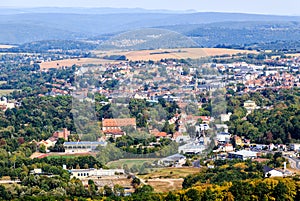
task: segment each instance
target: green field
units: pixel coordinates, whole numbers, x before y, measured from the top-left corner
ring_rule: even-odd
[[[58,155],[55,154],[47,156],[48,159],[55,158],[55,159],[60,158],[73,158],[83,156],[88,156],[91,154],[77,154],[63,155]]]
[[[146,158],[144,159],[123,159],[115,161],[109,162],[106,166],[110,168],[123,168],[123,165],[126,164],[130,168],[134,165],[138,166],[142,166],[144,164],[142,163],[149,162],[151,163],[159,159],[150,158]]]
[[[54,159],[61,158],[70,158],[79,157],[76,155],[60,155],[62,156],[57,155],[53,155],[51,156],[47,156],[48,159],[56,158]]]

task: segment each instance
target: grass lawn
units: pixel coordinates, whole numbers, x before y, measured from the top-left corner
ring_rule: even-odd
[[[139,159],[122,159],[115,161],[110,162],[106,164],[107,167],[112,168],[123,168],[123,165],[126,164],[130,169],[133,165],[137,165],[138,167],[143,165],[143,163],[148,162],[152,163],[154,161],[159,159],[149,158],[141,159],[143,158]]]
[[[55,158],[71,158],[83,156],[88,156],[92,154],[87,153],[85,154],[51,154],[48,156],[47,157],[48,159]]]
[[[71,158],[78,157],[78,155],[51,155],[46,157],[49,159],[55,158],[53,159],[62,158]]]

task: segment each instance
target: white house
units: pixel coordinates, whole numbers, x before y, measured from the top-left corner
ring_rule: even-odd
[[[195,126],[196,130],[196,132],[200,132],[205,130],[209,130],[210,128],[208,124],[200,124],[199,126]]]
[[[226,132],[220,132],[222,133],[218,133],[216,137],[216,138],[219,143],[224,143],[222,144],[229,142],[230,142],[231,134]]]
[[[222,123],[223,122],[230,121],[230,116],[231,118],[232,113],[227,113],[229,114],[222,114],[220,115]]]
[[[299,151],[300,148],[300,144],[290,144],[290,149],[294,151]]]
[[[220,151],[229,152],[235,151],[234,150],[233,145],[229,143],[224,144],[226,145],[220,147]]]
[[[283,172],[273,169],[267,166],[264,166],[263,169],[265,177],[281,177],[285,176],[283,174]]]
[[[254,110],[258,107],[257,106],[255,102],[251,100],[248,100],[244,102],[244,108],[246,108],[247,112],[247,114],[249,114]]]

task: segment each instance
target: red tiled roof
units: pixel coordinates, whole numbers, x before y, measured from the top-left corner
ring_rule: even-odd
[[[178,132],[175,132],[173,135],[173,139],[175,139],[180,136],[182,136],[182,133]]]
[[[136,119],[134,118],[122,118],[120,119],[103,119],[102,124],[103,127],[114,127],[131,126],[136,126]]]
[[[104,134],[119,135],[123,135],[124,133],[122,130],[118,129],[108,129],[110,130],[106,130],[105,129]]]
[[[157,132],[159,133],[154,133],[155,137],[167,137],[167,133],[165,132]]]

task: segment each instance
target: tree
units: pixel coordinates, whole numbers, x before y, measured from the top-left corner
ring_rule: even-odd
[[[192,162],[188,159],[187,159],[185,164],[183,165],[186,166],[192,166]]]
[[[83,167],[84,169],[88,169],[89,167],[89,166],[86,162]]]
[[[202,200],[211,201],[212,201],[216,200],[216,196],[214,192],[212,191],[210,187],[208,187],[204,192],[202,198]]]
[[[135,193],[138,194],[138,193],[143,194],[147,194],[155,192],[154,191],[153,187],[149,185],[143,185],[142,187],[136,188]]]
[[[273,195],[276,200],[277,201],[283,201],[287,200],[288,189],[287,188],[285,184],[281,181],[279,181],[279,182],[274,189],[273,194]]]
[[[178,198],[175,193],[174,195],[172,192],[168,192],[167,196],[163,199],[166,201],[177,201],[178,199]]]
[[[42,153],[46,153],[46,146],[44,144],[40,144],[39,147],[39,151]]]
[[[131,183],[132,186],[136,189],[141,183],[140,179],[136,177],[134,177]]]
[[[89,179],[88,182],[88,189],[89,193],[91,196],[95,196],[98,190],[98,188],[95,184],[93,180]]]
[[[0,198],[4,200],[9,200],[10,198],[9,193],[8,193],[3,185],[0,185]]]
[[[115,196],[124,196],[125,194],[125,192],[124,187],[118,184],[114,185],[114,187],[113,189]]]
[[[201,195],[199,191],[195,189],[192,188],[188,190],[185,194],[189,199],[190,200],[197,201],[201,201]]]
[[[114,194],[112,188],[106,185],[104,187],[104,195],[108,197],[114,196]]]
[[[253,188],[250,183],[243,181],[234,181],[232,186],[229,189],[233,196],[234,196],[235,200],[240,201],[246,201],[250,200],[251,196],[253,193]]]

